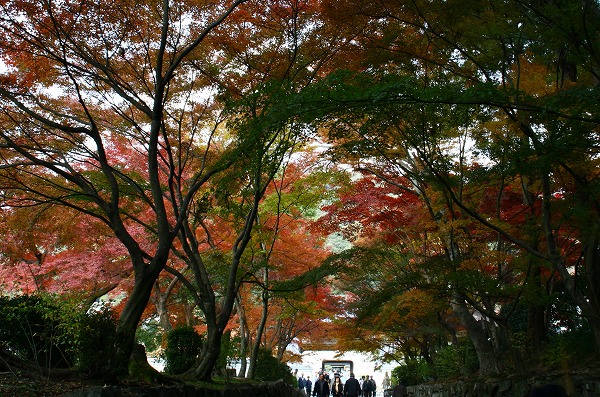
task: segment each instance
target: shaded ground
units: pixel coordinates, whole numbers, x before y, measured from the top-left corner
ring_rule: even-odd
[[[6,372],[0,374],[0,397],[36,397],[41,396],[48,397],[61,396],[71,391],[77,390],[85,387],[85,381],[75,379],[60,380],[62,381],[43,379],[36,379],[17,373]]]
[[[22,361],[13,361],[17,364],[13,367],[5,366],[0,368],[29,368],[27,369],[0,372],[0,397],[60,397],[73,391],[105,385],[105,380],[90,377],[76,371],[65,369],[52,369],[53,376],[41,376],[39,371],[35,371],[35,367],[23,365]],[[182,383],[176,379],[160,373],[148,363],[143,346],[137,344],[128,367],[131,372],[130,378],[119,382],[119,386],[156,386],[145,382],[149,380],[166,384]],[[10,356],[4,355],[5,359],[10,360]]]
[[[87,378],[77,375],[73,375],[69,377],[55,378],[34,378],[24,373],[4,372],[0,374],[0,397],[60,397],[70,392],[104,384],[101,381]],[[136,385],[143,385],[139,381]]]
[[[61,397],[71,392],[105,384],[101,381],[96,379],[90,379],[74,373],[67,377],[65,376],[58,378],[36,378],[26,373],[10,372],[0,372],[0,397]],[[593,362],[582,363],[581,367],[577,368],[572,368],[565,372],[575,375],[600,378],[600,362],[595,361]],[[140,380],[123,382],[123,386],[153,386]],[[556,370],[548,370],[544,371],[538,371],[537,375],[560,375],[564,371]]]

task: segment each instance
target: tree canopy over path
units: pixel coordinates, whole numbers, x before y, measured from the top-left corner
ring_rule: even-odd
[[[344,348],[361,348],[390,359],[417,358],[432,363],[447,344],[460,345],[464,334],[476,353],[479,374],[489,376],[516,369],[523,355],[534,354],[519,344],[530,339],[536,348],[564,329],[590,331],[596,351],[600,351],[600,214],[598,160],[600,112],[600,11],[597,1],[420,1],[289,0],[175,1],[26,1],[0,0],[0,172],[3,293],[80,292],[88,304],[109,293],[121,299],[115,359],[125,373],[139,325],[155,315],[165,332],[184,322],[206,333],[202,353],[187,375],[208,380],[221,355],[222,337],[228,330],[240,335],[240,350],[250,357],[250,377],[261,344],[287,361],[286,348],[292,341],[308,345],[336,338]],[[339,235],[350,248],[326,248]],[[320,143],[326,150],[312,152],[307,143]]]
[[[364,174],[340,204],[330,206],[327,224],[374,250],[368,255],[358,250],[350,261],[359,269],[349,282],[360,298],[353,305],[356,318],[371,317],[377,330],[390,328],[390,336],[409,356],[415,348],[427,359],[431,359],[429,350],[441,327],[456,332],[456,320],[467,333],[478,354],[480,374],[493,376],[503,370],[501,358],[516,310],[524,303],[528,311],[528,330],[534,346],[546,339],[548,330],[559,325],[550,320],[554,297],[571,301],[593,331],[597,352],[600,347],[599,255],[598,168],[598,72],[600,11],[596,2],[464,2],[383,2],[359,8],[358,4],[331,2],[331,19],[338,22],[358,44],[364,55],[351,72],[332,74],[323,88],[317,88],[309,103],[321,103],[314,109],[335,143],[330,153],[334,158],[351,159],[354,169]],[[382,311],[377,303],[389,299],[390,291],[403,291]],[[353,11],[357,25],[339,17]],[[442,298],[449,306],[431,305]],[[373,266],[374,261],[387,264],[382,269]],[[380,281],[364,282],[362,276]],[[436,317],[438,330],[431,328]]]

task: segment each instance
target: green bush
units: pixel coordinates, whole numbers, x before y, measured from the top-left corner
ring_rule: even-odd
[[[458,346],[452,345],[445,346],[436,353],[434,364],[434,371],[437,378],[445,379],[454,378],[464,375],[468,375],[477,371],[478,367],[478,359],[474,348],[470,340],[464,338]]]
[[[74,364],[76,351],[73,342],[76,317],[74,317],[72,308],[58,301],[55,297],[42,295],[24,295],[13,298],[0,297],[0,346],[22,359],[33,362],[41,368],[47,369],[54,368],[69,368]]]
[[[549,341],[544,350],[541,356],[541,361],[545,367],[558,368],[563,368],[566,366],[573,366],[592,359],[595,354],[595,346],[593,332],[588,328],[577,329],[549,335]]]
[[[0,297],[0,345],[21,359],[33,362],[44,369],[74,367],[93,375],[107,374],[113,367],[113,348],[116,335],[116,322],[111,311],[106,308],[96,311],[84,313],[77,306],[56,296],[44,295],[24,295],[13,298]]]
[[[391,373],[391,380],[393,385],[400,383],[406,386],[416,385],[427,382],[431,376],[431,369],[428,363],[423,360],[419,360],[407,359],[404,364],[393,369]]]
[[[288,365],[279,361],[273,356],[269,350],[261,348],[258,353],[256,364],[254,370],[254,379],[262,381],[272,381],[283,380],[284,382],[293,386],[297,386],[297,382]]]
[[[77,346],[77,366],[80,370],[95,376],[102,376],[110,373],[115,366],[114,359],[114,349],[116,338],[116,332],[117,324],[116,319],[113,313],[110,309],[105,307],[99,310],[89,311],[81,316],[78,325],[78,330],[76,342]]]
[[[436,359],[434,365],[434,370],[437,378],[447,379],[459,377],[462,373],[461,368],[461,362],[464,362],[461,350],[458,346],[450,345],[441,349],[436,355]]]
[[[167,346],[164,352],[163,357],[165,361],[165,372],[169,374],[179,374],[183,373],[191,368],[198,358],[202,349],[202,337],[191,327],[179,327],[170,332],[167,336]]]

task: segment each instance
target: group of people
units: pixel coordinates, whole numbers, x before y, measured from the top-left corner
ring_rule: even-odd
[[[306,379],[302,374],[298,379],[298,387],[300,391],[304,394],[308,396],[310,396],[312,391],[312,381],[311,381],[309,376],[308,375]]]
[[[328,374],[321,372],[313,385],[310,377],[304,378],[303,375],[298,378],[298,387],[302,393],[308,396],[321,397],[327,397],[331,396],[336,397],[375,397],[377,388],[376,383],[372,376],[368,377],[363,376],[361,379],[356,379],[354,373],[351,373],[349,378],[343,383],[340,374],[335,374],[332,381]]]

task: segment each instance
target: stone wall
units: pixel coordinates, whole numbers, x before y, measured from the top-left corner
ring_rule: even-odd
[[[552,377],[534,378],[523,380],[507,380],[492,382],[458,382],[443,384],[427,384],[407,387],[409,397],[527,397],[533,387],[545,384],[556,384],[561,385],[567,390],[569,397],[600,397],[600,374],[595,375],[591,374],[584,376],[577,376],[573,375]]]
[[[153,388],[141,387],[130,387],[108,386],[90,388],[67,394],[63,397],[250,397],[298,397],[302,396],[297,388],[288,385],[281,381],[276,382],[264,383],[259,385],[247,384],[233,384],[224,386],[222,390],[206,389],[180,385],[176,386],[152,387]]]
[[[427,384],[408,387],[408,397],[526,397],[534,386],[544,384],[561,384],[568,392],[570,397],[600,397],[600,374],[595,375],[591,374],[584,376],[552,377],[536,378],[521,380],[507,380],[492,382],[456,382],[444,384]],[[226,385],[222,390],[206,389],[197,388],[192,386],[169,386],[149,388],[108,386],[91,388],[67,394],[63,397],[303,397],[297,388],[279,381],[271,383],[265,383],[258,385],[246,383]],[[385,390],[384,397],[391,396],[391,390]]]

